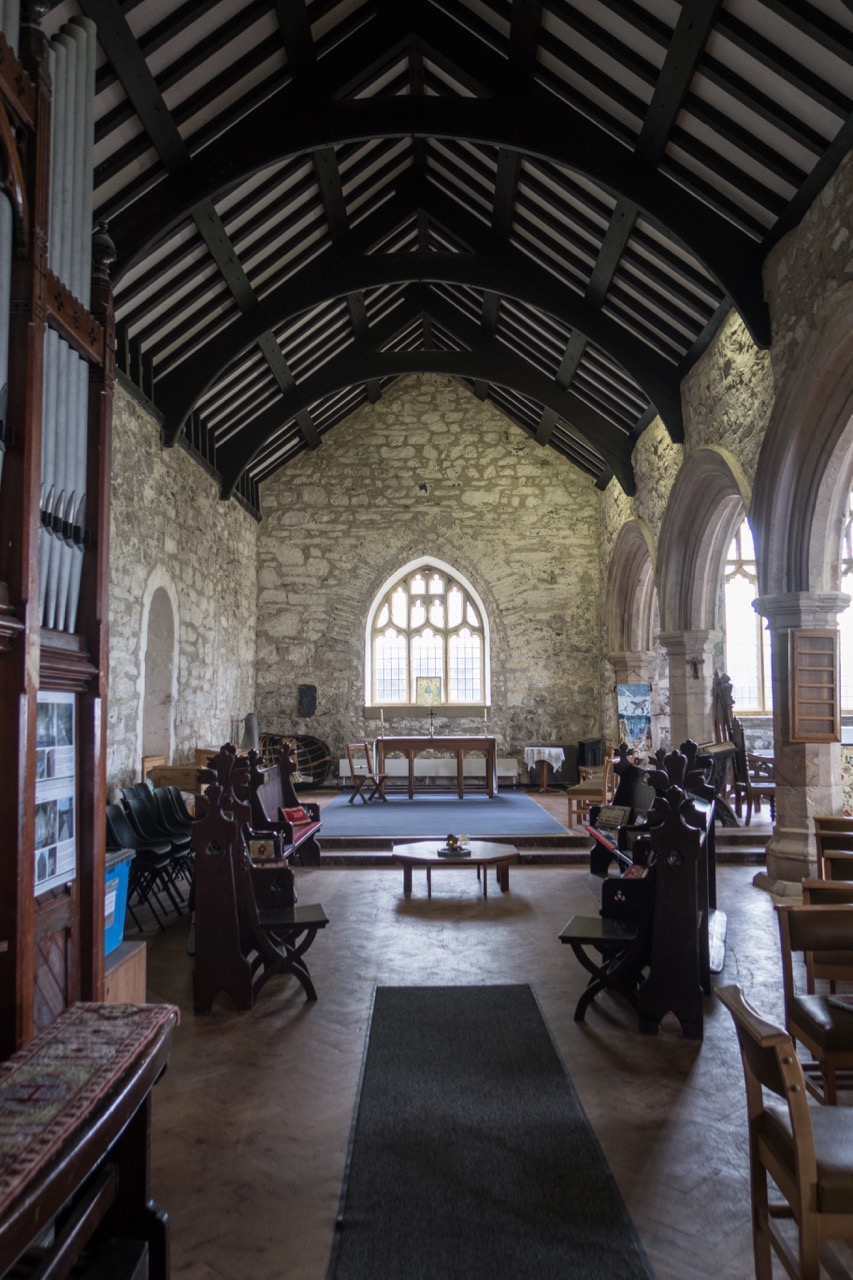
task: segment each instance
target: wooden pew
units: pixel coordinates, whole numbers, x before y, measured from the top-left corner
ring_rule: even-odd
[[[319,805],[310,802],[303,804],[296,793],[292,779],[296,770],[292,744],[285,741],[280,745],[278,763],[266,768],[262,765],[259,753],[252,749],[248,753],[251,816],[253,828],[274,832],[280,836],[285,847],[287,859],[300,865],[320,865],[320,848],[317,838],[321,828]],[[284,810],[303,810],[308,818],[308,822],[289,822],[280,813]]]
[[[256,865],[250,861],[247,842],[251,812],[248,763],[229,746],[211,761],[206,788],[197,805],[199,814],[192,833],[196,862],[195,904],[196,940],[194,976],[194,1008],[197,1013],[209,1012],[217,995],[224,990],[240,1011],[251,1008],[264,984],[276,974],[292,973],[301,984],[309,1001],[318,998],[303,956],[328,920],[321,904],[297,905],[293,871],[287,859]]]
[[[604,880],[602,917],[573,916],[558,937],[569,946],[593,977],[574,1014],[581,1021],[590,1001],[602,990],[611,990],[625,997],[638,1013],[640,1031],[654,1035],[666,1013],[671,1011],[679,1018],[685,1038],[703,1038],[703,997],[711,993],[712,917],[718,922],[718,931],[724,937],[725,915],[714,910],[712,865],[715,803],[713,793],[693,767],[695,751],[682,752],[661,753],[648,778],[658,793],[648,819],[647,837],[651,847],[650,866],[654,873],[648,901],[637,921],[621,921],[618,929],[608,920],[604,899],[620,881],[613,876]],[[724,942],[717,938],[717,951],[724,953]],[[602,958],[591,959],[590,948]],[[720,957],[715,972],[723,965]]]

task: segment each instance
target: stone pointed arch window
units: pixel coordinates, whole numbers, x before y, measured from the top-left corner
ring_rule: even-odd
[[[853,604],[839,615],[839,645],[841,692],[841,710],[848,713],[853,711]],[[853,596],[853,492],[848,497],[843,533],[840,590]]]
[[[484,607],[473,586],[459,573],[439,560],[423,559],[404,566],[393,578],[386,582],[374,600],[369,613],[366,643],[366,703],[377,707],[406,706],[470,706],[472,710],[489,704],[489,629]]]
[[[770,637],[763,620],[752,608],[752,601],[759,595],[755,549],[748,520],[744,519],[736,531],[728,552],[725,569],[726,670],[732,682],[735,714],[751,713],[759,714],[771,711]]]

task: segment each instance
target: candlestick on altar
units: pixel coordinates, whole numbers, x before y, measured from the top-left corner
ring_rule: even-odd
[[[484,705],[483,726],[483,732],[484,736],[487,736],[487,719],[488,709]]]
[[[384,709],[380,707],[380,736],[384,738]]]
[[[429,736],[434,738],[434,712],[432,708],[430,708],[429,716],[430,716]]]

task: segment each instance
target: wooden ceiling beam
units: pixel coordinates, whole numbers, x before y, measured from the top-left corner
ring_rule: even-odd
[[[499,293],[508,294],[557,318],[570,329],[580,331],[621,365],[653,402],[674,439],[683,439],[679,383],[675,368],[598,309],[564,289],[550,273],[488,231],[480,222],[435,190],[411,182],[401,184],[401,195],[361,222],[356,230],[266,296],[264,301],[222,327],[205,345],[157,382],[157,404],[165,415],[164,439],[173,444],[195,404],[221,373],[265,332],[329,299],[384,285],[421,280],[454,282],[484,291],[487,303],[486,318],[493,333]],[[471,244],[473,253],[433,253],[367,254],[367,250],[413,213],[413,202],[424,205],[439,223],[446,222]]]
[[[165,442],[173,443],[196,402],[227,366],[264,332],[328,299],[365,289],[415,281],[451,282],[486,291],[499,284],[500,291],[556,316],[570,326],[595,331],[595,341],[626,369],[654,403],[674,439],[683,438],[678,381],[672,367],[618,325],[574,300],[552,277],[521,254],[505,246],[498,252],[486,254],[412,253],[364,255],[339,245],[281,286],[251,312],[232,321],[195,355],[157,383],[157,402],[166,419]],[[603,340],[605,330],[614,335],[612,341]]]
[[[755,341],[765,346],[769,340],[769,322],[761,278],[761,252],[758,245],[705,203],[672,180],[634,158],[626,148],[564,104],[535,100],[524,102],[397,97],[389,101],[382,98],[342,102],[303,103],[297,108],[295,90],[284,110],[281,102],[264,110],[266,126],[254,117],[247,132],[245,118],[232,128],[219,147],[204,149],[184,170],[165,179],[149,196],[113,219],[109,229],[118,249],[117,278],[152,245],[152,226],[165,235],[207,195],[234,187],[246,174],[292,154],[312,151],[346,141],[405,136],[461,138],[538,156],[576,170],[637,204],[649,218],[666,228],[694,253],[732,298]],[[279,127],[282,118],[296,121],[292,130],[286,132]]]
[[[303,0],[274,0],[274,9],[287,54],[288,64],[294,77],[300,77],[312,69],[316,63],[316,53],[312,37],[307,6]]]
[[[225,443],[218,452],[217,463],[222,480],[222,497],[231,497],[244,470],[250,465],[270,437],[305,407],[348,386],[413,372],[437,372],[504,385],[549,407],[583,437],[608,464],[627,493],[634,493],[634,479],[630,461],[631,441],[577,397],[563,391],[519,357],[504,349],[498,350],[493,343],[465,351],[396,351],[382,350],[400,330],[411,325],[413,317],[408,307],[405,321],[401,321],[399,311],[370,329],[367,335],[347,347]],[[464,334],[480,342],[480,330],[434,297],[429,300],[429,313],[458,337]],[[416,286],[407,299],[417,310],[424,299],[424,291]]]

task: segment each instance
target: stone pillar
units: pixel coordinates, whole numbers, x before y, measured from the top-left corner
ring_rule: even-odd
[[[791,743],[789,708],[789,633],[793,628],[835,628],[839,614],[850,604],[850,595],[831,592],[815,593],[793,592],[757,598],[753,603],[756,612],[767,619],[772,643],[772,681],[775,775],[776,781],[774,830],[767,851],[767,873],[771,888],[780,882],[795,883],[816,873],[815,846],[811,818],[816,814],[841,813],[842,803],[840,743]]]
[[[667,651],[669,663],[671,734],[672,743],[678,744],[689,738],[699,743],[713,740],[713,698],[714,652],[721,642],[721,633],[714,630],[692,630],[661,634],[659,640]]]
[[[655,670],[658,656],[654,651],[627,651],[608,655],[608,660],[613,667],[616,683],[652,683],[653,674]]]

